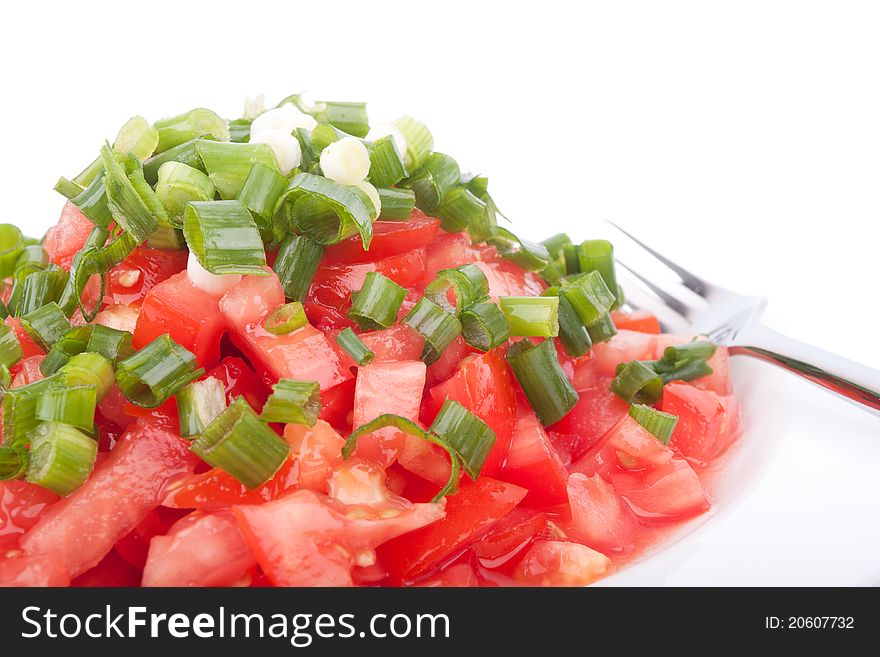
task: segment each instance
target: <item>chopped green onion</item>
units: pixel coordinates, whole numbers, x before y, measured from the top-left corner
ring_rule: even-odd
[[[101,151],[105,169],[104,184],[106,189],[108,206],[115,221],[130,235],[139,243],[144,241],[148,236],[158,228],[158,219],[151,212],[130,181],[123,167],[117,160],[109,146],[105,144]]]
[[[639,404],[635,404],[630,407],[629,414],[634,420],[665,445],[668,445],[678,420],[677,416],[663,412],[646,405]]]
[[[462,331],[461,325],[457,318],[426,297],[422,297],[403,319],[403,323],[411,327],[424,337],[425,343],[421,357],[429,365],[436,361]]]
[[[97,393],[95,385],[66,385],[54,384],[47,389],[38,400],[36,407],[36,418],[41,421],[58,422],[79,428],[91,433],[94,428],[94,417],[97,401]]]
[[[376,272],[367,272],[362,288],[352,296],[352,305],[347,317],[355,321],[362,330],[373,330],[390,327],[397,319],[400,307],[406,295],[407,290],[383,275]]]
[[[662,361],[666,363],[675,364],[685,360],[709,360],[714,355],[717,348],[715,344],[709,341],[703,340],[699,341],[695,340],[688,343],[670,346],[665,349]]]
[[[326,123],[320,123],[310,132],[311,146],[317,156],[316,161],[320,159],[320,153],[329,145],[344,138],[354,136]]]
[[[677,380],[680,381],[691,381],[711,375],[714,371],[705,360],[696,359],[681,361],[673,367],[665,366],[661,365],[654,368],[658,371],[664,383]]]
[[[10,371],[8,367],[4,364],[0,364],[0,396],[5,395],[5,390],[9,388],[11,384],[12,380],[12,376]]]
[[[323,254],[323,247],[307,237],[299,235],[288,235],[280,244],[273,269],[278,276],[286,298],[298,301],[304,301]]]
[[[425,296],[445,310],[450,313],[459,314],[463,309],[483,301],[488,298],[489,288],[488,280],[484,272],[476,264],[467,264],[457,268],[440,270],[433,281],[426,287]],[[454,299],[450,302],[448,294],[451,289],[454,294]]]
[[[500,227],[496,227],[493,235],[485,241],[495,246],[501,256],[517,264],[528,271],[540,271],[545,268],[549,261],[549,253],[543,245],[520,239],[508,230]]]
[[[295,176],[279,199],[276,209],[276,220],[287,226],[291,226],[320,244],[334,244],[356,233],[360,234],[365,250],[369,248],[372,237],[372,222],[378,214],[369,196],[357,187],[337,183],[324,177],[306,173],[300,173]]]
[[[142,168],[139,166],[127,175],[129,180],[136,192],[150,212],[156,219],[160,227],[175,227],[168,215],[163,204],[156,193],[150,185],[145,179]]]
[[[540,242],[547,250],[552,259],[564,258],[564,248],[572,246],[572,242],[569,236],[563,232],[552,236]]]
[[[96,159],[91,162],[85,169],[72,179],[72,182],[82,187],[87,187],[96,179],[101,177],[103,166],[100,154]]]
[[[305,128],[295,128],[293,133],[299,142],[301,151],[301,162],[299,168],[303,171],[315,173],[311,168],[318,167],[320,156],[320,149],[317,149],[313,141],[311,131]]]
[[[20,229],[11,224],[0,224],[0,279],[4,279],[10,276],[14,273],[18,259],[24,248],[24,239]]]
[[[206,140],[198,139],[193,139],[148,159],[143,163],[143,167],[145,179],[151,184],[155,185],[158,180],[158,172],[162,165],[169,162],[178,162],[199,170],[205,172],[205,168],[198,151],[198,144]]]
[[[559,289],[559,296],[567,300],[578,317],[585,326],[590,326],[602,320],[616,303],[616,296],[607,286],[601,274],[595,270],[589,273],[576,275],[565,282]]]
[[[18,447],[0,447],[0,481],[20,478],[24,476],[28,467],[28,453],[26,449]]]
[[[450,478],[444,486],[434,497],[432,501],[437,502],[447,495],[457,492],[460,473],[460,465],[458,456],[446,440],[430,431],[426,432],[413,421],[398,415],[384,414],[357,428],[348,438],[342,450],[343,459],[349,459],[356,447],[357,441],[362,435],[368,435],[385,428],[392,427],[411,436],[428,441],[444,449],[450,455],[451,467]]]
[[[498,210],[492,198],[486,193],[479,195],[471,188],[471,192],[485,204],[484,211],[475,219],[471,221],[467,228],[468,235],[473,243],[484,242],[497,233],[498,229],[497,224],[497,218]]]
[[[629,403],[642,404],[654,404],[661,398],[663,387],[663,380],[652,368],[642,361],[632,361],[618,365],[616,375],[611,384],[611,391]]]
[[[588,240],[583,242],[577,252],[579,271],[585,273],[598,270],[604,280],[608,289],[617,296],[618,285],[616,275],[613,244],[605,240]],[[614,308],[619,307],[622,299],[618,298]]]
[[[555,337],[559,333],[558,310],[560,300],[556,297],[524,297],[500,297],[498,301],[501,309],[508,321],[510,335],[524,337]]]
[[[260,420],[243,397],[238,397],[215,419],[191,445],[191,451],[208,464],[222,469],[249,488],[254,489],[269,481],[289,457],[289,447],[273,430]]]
[[[194,355],[171,339],[168,334],[164,334],[127,358],[117,364],[117,383],[121,392],[132,403],[145,408],[154,408],[162,404],[186,385],[204,375],[204,370],[198,368]]]
[[[361,339],[350,327],[346,327],[336,336],[336,342],[351,358],[357,365],[362,367],[371,363],[374,359],[375,355],[364,343]]]
[[[432,214],[441,220],[442,228],[448,232],[459,232],[467,230],[483,216],[487,209],[486,203],[474,195],[465,187],[456,187],[449,191],[443,198],[439,206],[433,210]]]
[[[262,410],[261,419],[266,422],[286,424],[290,423],[303,425],[311,427],[317,422],[320,407],[319,384],[313,381],[297,381],[289,379],[281,379],[273,387],[273,393],[266,402]]]
[[[209,377],[203,380],[194,382],[186,386],[177,394],[176,399],[180,423],[180,435],[185,438],[201,434],[226,408],[226,400],[224,384],[216,377]]]
[[[185,207],[191,201],[209,201],[214,198],[215,188],[209,177],[200,170],[183,163],[172,161],[163,163],[158,170],[158,180],[156,184],[156,193],[172,222],[177,226],[182,226]]]
[[[407,170],[414,171],[421,167],[433,149],[434,142],[431,133],[423,123],[411,116],[402,116],[393,123],[406,138],[407,150],[404,156]]]
[[[20,342],[14,329],[6,323],[0,324],[0,365],[10,367],[18,362],[23,356],[23,351]]]
[[[47,351],[71,328],[69,321],[57,303],[51,302],[21,317],[21,326],[38,345]]]
[[[261,234],[263,242],[269,245],[274,245],[283,237],[282,231],[285,227],[277,224],[274,220],[274,212],[278,199],[288,186],[288,179],[275,168],[259,162],[253,165],[238,197],[241,202],[253,215]]]
[[[200,140],[196,144],[196,150],[211,180],[222,198],[227,200],[236,199],[240,193],[250,173],[252,166],[258,162],[278,170],[278,164],[271,147],[266,144],[245,144]]]
[[[587,327],[590,338],[593,344],[596,344],[607,341],[617,334],[617,330],[609,313],[606,313],[603,317]]]
[[[395,221],[405,220],[410,217],[415,206],[415,195],[413,191],[408,189],[386,188],[384,189],[378,189],[381,207],[379,219]]]
[[[565,275],[564,271],[560,267],[558,263],[551,261],[538,273],[549,285],[556,286],[563,282]]]
[[[559,324],[559,335],[560,341],[568,354],[576,358],[584,356],[591,350],[592,342],[588,329],[576,312],[567,298],[560,295],[559,300],[558,318]],[[558,288],[552,287],[544,291],[544,295],[558,295]]]
[[[445,195],[458,183],[460,176],[460,170],[456,161],[447,155],[437,152],[432,152],[423,165],[409,178],[405,182],[405,186],[413,190],[416,196],[416,205],[427,213],[437,209]]]
[[[48,265],[50,261],[47,253],[41,244],[25,246],[21,251],[15,264],[14,271],[18,271],[22,268],[32,265],[42,268]]]
[[[229,141],[230,135],[226,121],[211,110],[200,108],[196,108],[186,113],[156,121],[154,127],[158,132],[158,143],[155,151],[161,153],[186,142],[207,135],[221,142]]]
[[[60,177],[53,188],[53,190],[59,193],[69,200],[70,200],[82,193],[83,188],[65,177]]]
[[[134,116],[123,125],[113,143],[113,149],[118,155],[125,156],[131,154],[139,160],[144,160],[154,153],[159,142],[159,131],[154,127],[150,126],[146,119],[140,116]]]
[[[88,325],[72,327],[53,345],[40,365],[40,370],[44,376],[50,376],[58,371],[69,362],[72,357],[86,351],[94,326]]]
[[[76,196],[70,199],[71,203],[75,205],[82,213],[98,227],[108,228],[113,219],[108,202],[104,174],[96,178]]]
[[[91,386],[95,388],[97,402],[101,401],[110,390],[115,381],[114,371],[111,361],[100,354],[91,352],[82,352],[71,357],[68,361],[59,371],[59,379],[63,381],[65,386]]]
[[[100,325],[94,325],[93,330],[89,338],[87,351],[97,353],[112,361],[125,359],[134,353],[132,342],[132,333]]]
[[[367,116],[366,103],[358,102],[318,101],[308,112],[300,106],[301,110],[312,115],[320,123],[328,123],[356,137],[364,137],[370,129]]]
[[[263,243],[253,217],[239,200],[210,202],[192,202],[187,205],[184,215],[184,235],[191,251],[206,270],[216,275],[235,274],[265,275],[266,260]]]
[[[398,150],[394,138],[390,136],[385,136],[367,146],[370,157],[370,168],[367,180],[377,188],[387,188],[396,184],[406,176],[406,170],[403,157]]]
[[[482,420],[456,401],[447,399],[442,406],[430,428],[430,432],[444,439],[460,458],[465,471],[474,481],[478,476],[496,441],[495,432]]]
[[[160,226],[158,230],[147,237],[146,243],[147,247],[158,250],[173,251],[179,251],[187,248],[187,246],[182,230],[165,226]]]
[[[564,266],[563,268],[566,275],[581,273],[579,258],[580,247],[572,245],[564,245],[562,249],[562,258]]]
[[[537,417],[544,426],[552,425],[567,415],[578,402],[579,396],[560,366],[554,342],[551,338],[535,345],[525,338],[513,344],[507,354],[507,360]]]
[[[230,135],[229,141],[236,143],[247,143],[250,138],[250,131],[252,123],[251,119],[242,118],[229,121],[228,123],[228,127]]]
[[[98,445],[96,441],[74,427],[58,423],[46,423],[40,425],[31,438],[31,446],[26,480],[52,491],[61,496],[67,496],[81,486],[88,478],[94,466]]]
[[[287,303],[277,308],[269,314],[264,322],[264,328],[270,333],[277,335],[282,335],[290,333],[305,326],[308,322],[302,303],[298,301]]]
[[[488,188],[489,180],[487,176],[468,174],[463,174],[460,183],[466,186],[466,188],[479,198],[483,199],[488,193]]]
[[[462,335],[467,343],[479,350],[484,351],[500,346],[508,340],[510,333],[509,325],[505,316],[495,303],[479,303],[468,307],[459,316],[462,328]]]
[[[28,274],[24,279],[21,286],[20,299],[17,305],[16,312],[17,316],[25,316],[41,308],[48,303],[60,301],[68,281],[68,273],[62,269],[54,268]]]
[[[39,422],[36,418],[37,403],[42,396],[57,380],[54,376],[23,386],[7,390],[2,402],[3,406],[2,425],[2,446],[23,446],[27,444],[29,435],[37,426]]]

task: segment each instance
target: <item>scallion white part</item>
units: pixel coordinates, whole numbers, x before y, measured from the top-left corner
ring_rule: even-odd
[[[187,276],[191,283],[199,289],[212,295],[219,296],[223,294],[240,282],[243,277],[239,274],[230,274],[216,275],[206,270],[199,262],[194,254],[190,252],[187,265]]]
[[[407,139],[401,130],[391,123],[382,123],[371,127],[366,137],[367,140],[374,142],[386,136],[392,137],[399,152],[404,155],[407,151]]]
[[[361,181],[352,185],[357,187],[369,197],[375,208],[377,217],[381,212],[381,199],[378,190],[369,182],[365,181]]]
[[[324,176],[342,184],[353,185],[365,180],[369,173],[370,165],[369,153],[364,145],[359,139],[351,137],[345,137],[328,145],[322,152],[320,158],[320,165]]]
[[[302,155],[300,141],[289,133],[276,129],[263,129],[255,133],[251,131],[250,143],[262,143],[270,146],[278,162],[282,174],[286,176],[301,163]]]
[[[311,130],[317,125],[317,121],[309,115],[302,112],[289,102],[281,106],[264,112],[254,119],[251,126],[251,140],[253,140],[253,135],[258,134],[266,130],[279,130],[290,135],[297,128],[303,128]]]

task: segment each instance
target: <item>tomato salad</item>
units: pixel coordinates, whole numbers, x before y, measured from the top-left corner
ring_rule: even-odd
[[[0,584],[11,586],[583,586],[614,572],[675,525],[708,511],[711,502],[700,480],[738,435],[738,405],[732,393],[727,351],[698,336],[664,334],[654,315],[628,307],[616,279],[612,244],[601,240],[574,241],[562,234],[534,244],[501,227],[486,177],[463,174],[453,158],[434,150],[430,131],[412,116],[370,127],[364,103],[306,102],[293,95],[271,110],[251,102],[245,117],[230,122],[203,108],[151,123],[136,116],[82,173],[55,186],[68,200],[57,223],[42,239],[26,238],[16,226],[0,224],[2,443],[0,447]]]

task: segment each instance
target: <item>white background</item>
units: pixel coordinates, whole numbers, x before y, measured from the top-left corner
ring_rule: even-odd
[[[875,3],[841,2],[456,2],[178,2],[138,3],[6,3],[0,35],[3,217],[37,235],[55,222],[62,202],[50,189],[59,175],[75,175],[133,113],[154,119],[202,105],[233,118],[239,114],[244,96],[264,93],[270,103],[302,88],[329,99],[368,100],[375,120],[411,113],[432,127],[438,148],[455,156],[465,169],[490,174],[494,196],[524,235],[537,239],[562,229],[584,239],[604,218],[619,222],[700,274],[733,288],[770,298],[766,321],[775,328],[880,368],[876,287],[880,238],[880,16]],[[877,478],[880,456],[878,422],[760,367],[741,371],[773,382],[763,402],[778,407],[779,433],[764,438],[777,446],[761,465],[759,482],[732,512],[695,540],[691,565],[670,565],[658,582],[857,583],[880,579]]]

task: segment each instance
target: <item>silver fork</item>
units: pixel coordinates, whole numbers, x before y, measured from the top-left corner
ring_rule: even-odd
[[[759,320],[766,305],[766,299],[741,295],[708,282],[671,261],[614,223],[608,222],[617,231],[612,240],[628,305],[652,311],[669,331],[705,335],[717,343],[728,346],[732,355],[746,355],[772,363],[804,378],[875,414],[880,416],[880,371],[785,336],[762,325]]]

